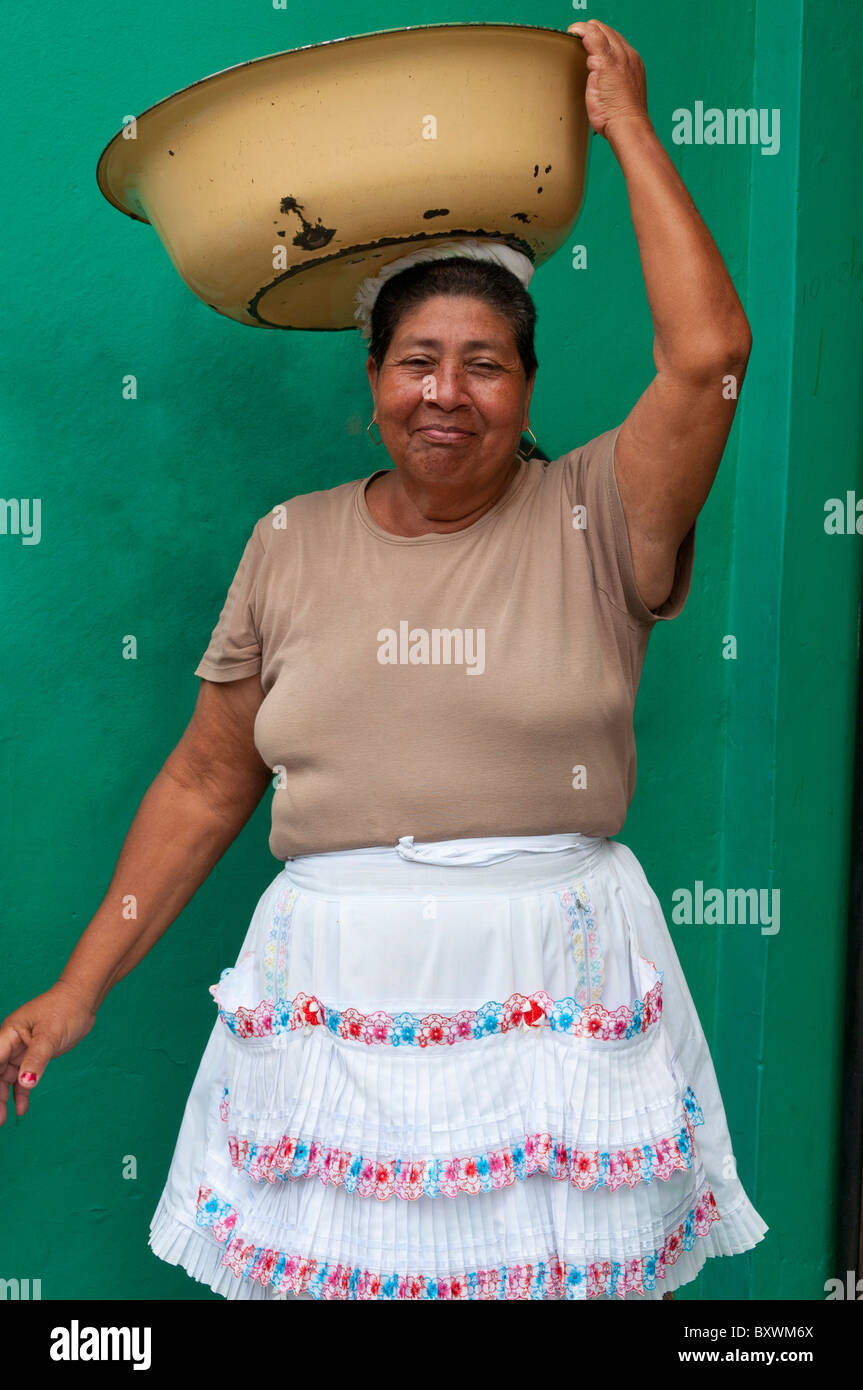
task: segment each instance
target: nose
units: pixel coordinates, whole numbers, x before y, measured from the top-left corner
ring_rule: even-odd
[[[469,378],[465,369],[459,363],[448,363],[440,366],[424,378],[423,393],[426,400],[435,401],[443,407],[451,409],[459,404],[470,400],[470,393],[468,389]]]

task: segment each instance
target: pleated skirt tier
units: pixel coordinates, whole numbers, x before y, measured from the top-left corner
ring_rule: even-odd
[[[574,834],[455,840],[318,854],[291,859],[260,897],[236,963],[210,989],[219,1011],[185,1108],[168,1178],[151,1223],[150,1248],[226,1298],[405,1299],[657,1299],[695,1278],[707,1259],[754,1248],[768,1229],[741,1186],[710,1052],[659,904],[634,853],[618,841]]]

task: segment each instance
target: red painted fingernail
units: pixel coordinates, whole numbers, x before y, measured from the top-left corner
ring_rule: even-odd
[[[37,1078],[35,1074],[31,1072],[21,1072],[19,1078],[22,1083],[30,1085],[36,1084]]]

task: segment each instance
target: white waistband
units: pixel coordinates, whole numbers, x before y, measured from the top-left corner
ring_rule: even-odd
[[[358,891],[380,892],[419,891],[428,888],[460,894],[466,891],[528,890],[584,873],[595,862],[607,839],[572,832],[552,835],[464,838],[415,844],[413,835],[401,836],[397,844],[298,856],[286,860],[284,872],[299,887],[323,893]]]

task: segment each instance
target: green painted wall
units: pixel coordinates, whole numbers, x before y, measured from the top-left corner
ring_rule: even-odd
[[[620,31],[645,58],[651,117],[723,253],[750,317],[756,345],[727,453],[699,523],[694,586],[683,616],[653,634],[637,709],[639,787],[624,831],[670,917],[676,888],[779,888],[782,926],[670,926],[713,1051],[743,1181],[772,1230],[753,1254],[710,1263],[678,1297],[821,1299],[834,1267],[841,1021],[861,541],[824,533],[824,501],[862,487],[861,470],[861,200],[853,150],[860,119],[860,41],[850,0],[818,5],[767,0],[709,9],[663,0],[648,13],[631,0],[593,12],[546,4],[332,5],[319,20],[260,6],[155,4],[124,11],[95,0],[85,16],[53,3],[6,18],[13,80],[0,98],[6,137],[5,434],[1,495],[43,499],[40,544],[1,535],[3,676],[1,826],[3,940],[0,1017],[50,984],[101,899],[136,805],[189,719],[199,682],[193,677],[251,524],[278,499],[368,474],[381,463],[364,430],[371,411],[360,336],[258,333],[212,314],[183,287],[153,231],[112,211],[95,186],[95,160],[124,118],[217,69],[278,50],[375,29],[463,20],[565,26],[592,13]],[[267,850],[267,800],[158,948],[108,998],[88,1039],[49,1068],[25,1118],[0,1130],[0,1180],[9,1200],[0,1234],[0,1277],[41,1278],[43,1298],[215,1298],[149,1253],[146,1238],[192,1079],[214,1018],[208,987],[234,958],[258,896],[279,868]],[[610,148],[596,137],[577,240],[588,245],[589,270],[574,273],[564,252],[535,277],[540,365],[531,422],[543,448],[553,457],[621,421],[653,375],[651,324],[622,176]],[[672,111],[696,105],[780,109],[781,148],[672,144]],[[121,377],[138,376],[138,401],[122,400]],[[120,657],[125,634],[138,636],[138,661]],[[736,660],[722,656],[727,635],[737,638]],[[126,1156],[136,1158],[137,1178],[123,1179]]]

